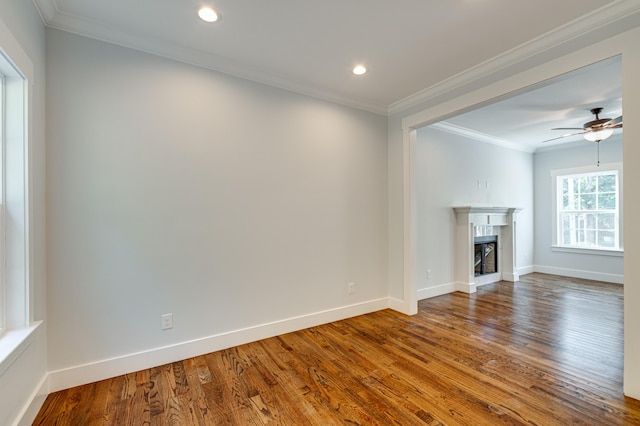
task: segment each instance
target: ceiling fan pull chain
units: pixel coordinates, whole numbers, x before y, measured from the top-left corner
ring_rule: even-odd
[[[600,147],[599,142],[601,141],[597,141],[597,167],[601,166],[600,165],[600,160],[599,145]]]

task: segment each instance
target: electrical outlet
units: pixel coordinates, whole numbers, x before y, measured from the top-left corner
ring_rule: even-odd
[[[347,288],[348,295],[349,294],[353,294],[355,291],[355,283],[351,282],[353,283],[348,283]]]
[[[165,330],[173,328],[173,318],[172,313],[167,313],[169,314],[165,314],[161,315],[161,330]]]
[[[431,270],[429,269],[427,269],[426,274],[426,278],[429,279],[431,278]]]

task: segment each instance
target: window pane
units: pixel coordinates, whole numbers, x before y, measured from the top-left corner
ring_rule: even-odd
[[[579,194],[580,188],[580,180],[577,178],[569,178],[567,179],[569,186],[569,193],[578,194]]]
[[[562,226],[561,230],[562,236],[562,240],[561,245],[571,245],[575,244],[575,241],[572,241],[572,231],[575,227],[575,214],[566,213],[562,215],[561,222]]]
[[[589,194],[585,195],[581,195],[580,198],[580,210],[592,210],[596,209],[596,195],[594,194]]]
[[[599,232],[598,233],[598,245],[602,247],[614,248],[616,246],[615,243],[615,232],[613,231],[601,231]]]
[[[563,198],[563,209],[566,210],[575,210],[577,209],[576,202],[576,197],[572,195],[564,195]]]
[[[599,194],[598,197],[598,209],[601,210],[615,210],[616,206],[616,197],[614,193],[609,193],[607,194]]]
[[[616,177],[615,173],[610,175],[603,175],[599,177],[599,189],[598,187],[599,192],[616,192]]]
[[[580,192],[583,193],[592,193],[596,192],[598,179],[597,176],[586,176],[580,178]]]
[[[597,229],[597,214],[586,214],[585,216],[584,214],[585,221],[585,225],[586,229],[593,230]]]
[[[576,192],[583,192],[585,191],[586,183],[585,179],[582,177],[578,178],[575,178],[576,186]]]
[[[585,241],[585,245],[590,246],[595,246],[596,244],[596,231],[594,230],[587,230],[585,233],[586,238]]]
[[[614,230],[615,228],[615,214],[611,213],[612,214],[603,213],[605,214],[599,214],[598,217],[598,228],[602,230]]]
[[[563,227],[567,228],[568,229],[574,229],[578,226],[580,214],[576,213],[565,213],[561,216],[563,216]]]

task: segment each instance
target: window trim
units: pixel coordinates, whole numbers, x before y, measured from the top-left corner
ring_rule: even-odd
[[[5,259],[5,198],[6,191],[5,186],[5,171],[4,162],[6,157],[5,150],[5,143],[6,135],[5,131],[6,127],[6,80],[4,66],[6,64],[0,64],[0,336],[6,333],[6,328],[7,319],[6,310],[6,302],[7,298],[6,289],[5,268],[6,270]],[[4,56],[0,51],[0,61],[5,61]]]
[[[616,257],[624,257],[624,250],[620,249],[607,249],[601,248],[579,247],[578,247],[551,245],[551,251],[592,255],[596,255]]]
[[[552,201],[551,212],[552,217],[551,224],[552,240],[551,251],[560,252],[613,256],[623,256],[624,252],[623,211],[623,163],[621,162],[603,164],[563,169],[551,170]],[[560,244],[559,225],[559,214],[558,205],[559,199],[557,178],[561,176],[607,172],[608,171],[618,171],[618,217],[619,247],[610,249],[601,247],[588,247],[568,246]]]
[[[5,76],[5,108],[3,112],[5,123],[2,144],[4,151],[4,203],[2,207],[6,218],[11,217],[11,221],[5,219],[5,245],[4,249],[5,279],[4,287],[5,295],[3,310],[6,314],[5,331],[0,337],[0,372],[5,371],[30,341],[35,331],[43,321],[34,321],[33,312],[32,255],[32,246],[30,199],[30,150],[32,135],[33,102],[31,89],[34,81],[34,67],[28,56],[2,21],[0,19],[0,73]]]

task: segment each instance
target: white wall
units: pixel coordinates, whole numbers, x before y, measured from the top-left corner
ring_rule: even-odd
[[[29,158],[31,229],[30,241],[32,250],[30,277],[32,285],[31,294],[31,320],[37,321],[46,319],[45,256],[45,188],[44,184],[45,166],[45,31],[39,15],[32,2],[21,0],[0,1],[0,16],[1,24],[6,27],[28,57],[33,66],[33,81],[31,81],[29,101],[33,105],[29,128],[31,132]],[[9,367],[0,372],[0,425],[10,425],[20,421],[29,425],[46,396],[46,366],[47,347],[45,322],[35,333]],[[0,37],[0,48],[7,42]]]
[[[225,335],[290,319],[289,328],[301,328],[310,324],[295,318],[317,314],[316,323],[383,307],[377,301],[386,299],[386,118],[64,32],[47,30],[48,85],[47,100],[49,153],[47,157],[49,296],[49,364],[53,390],[166,359],[148,354],[142,364],[124,363],[110,372],[108,362],[90,372],[81,372],[89,364],[149,351],[223,335],[223,339],[197,348],[203,352],[239,342]],[[173,312],[174,329],[160,331],[160,315]],[[347,295],[347,283],[355,282],[356,294]],[[169,355],[183,358],[190,351]],[[259,332],[250,338],[266,337]]]
[[[541,272],[613,282],[622,283],[623,279],[624,258],[620,257],[552,251],[550,247],[554,244],[552,232],[553,213],[552,208],[553,197],[551,171],[556,170],[595,165],[597,160],[597,148],[594,144],[585,141],[579,145],[564,149],[537,152],[534,157],[535,175],[535,270]],[[600,160],[602,164],[622,162],[622,137],[619,133],[600,143]]]
[[[417,272],[419,298],[429,297],[451,291],[455,282],[455,259],[456,221],[452,206],[480,206],[522,207],[523,211],[518,214],[516,264],[520,271],[528,271],[533,264],[533,154],[508,149],[445,132],[428,126],[417,130],[416,161],[417,205]],[[427,270],[432,271],[427,279]]]

